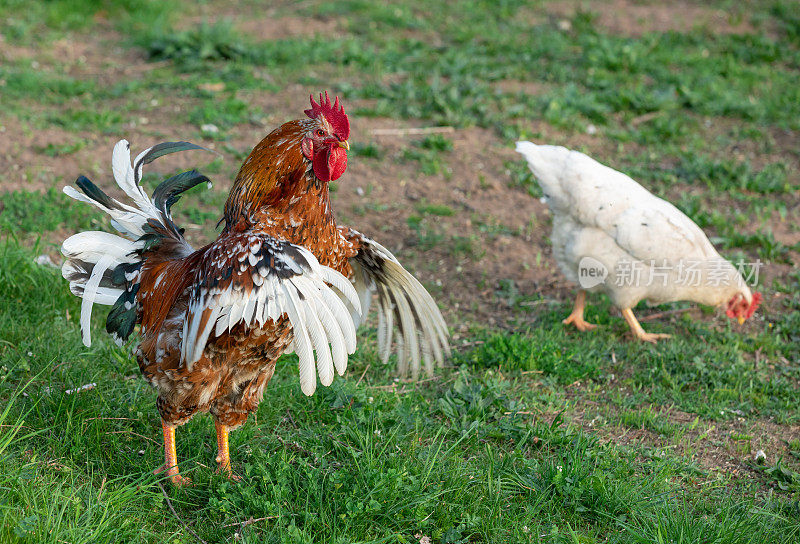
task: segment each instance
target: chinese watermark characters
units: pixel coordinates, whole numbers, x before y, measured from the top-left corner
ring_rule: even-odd
[[[616,287],[642,287],[677,285],[691,287],[709,286],[714,287],[728,286],[741,283],[752,286],[757,285],[760,271],[764,263],[759,260],[752,262],[739,261],[735,266],[724,259],[670,261],[666,259],[645,261],[640,261],[623,259],[616,262],[613,271],[612,279]],[[607,267],[600,261],[591,257],[583,257],[578,266],[578,284],[586,290],[606,282],[610,275]]]

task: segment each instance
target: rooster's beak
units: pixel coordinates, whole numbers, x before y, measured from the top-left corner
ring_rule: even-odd
[[[742,325],[744,323],[745,319],[744,317],[738,317],[738,321],[739,325]]]
[[[341,141],[339,142],[339,146],[349,151],[350,149],[350,147],[348,141],[344,140],[346,141]]]

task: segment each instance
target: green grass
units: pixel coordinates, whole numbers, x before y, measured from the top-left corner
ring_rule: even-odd
[[[269,5],[250,0],[235,9],[259,18],[307,17],[310,31],[270,40],[244,33],[220,16],[200,23],[196,13],[231,8],[231,4],[56,0],[42,2],[0,1],[0,31],[9,48],[0,67],[2,118],[19,121],[22,137],[47,129],[53,133],[13,178],[23,186],[0,197],[0,543],[139,542],[196,543],[187,526],[206,542],[425,542],[448,544],[474,542],[788,544],[800,541],[800,438],[791,434],[800,421],[800,274],[796,266],[799,249],[772,227],[796,234],[800,113],[800,29],[796,2],[784,0],[742,5],[723,0],[713,4],[753,30],[718,34],[713,27],[625,36],[603,29],[596,14],[608,6],[592,2],[563,24],[544,2],[470,0],[431,7],[421,0],[381,3],[358,0]],[[489,266],[499,236],[521,238],[531,245],[531,254],[513,257],[538,268],[549,256],[547,242],[528,242],[550,227],[546,217],[533,216],[511,225],[476,205],[475,193],[503,184],[529,199],[543,196],[530,171],[506,150],[519,137],[582,148],[672,201],[704,229],[727,258],[765,261],[759,287],[769,301],[745,330],[711,316],[679,313],[690,304],[666,305],[675,315],[644,323],[645,329],[674,335],[655,347],[632,342],[624,322],[603,297],[591,297],[586,317],[601,329],[581,335],[559,323],[570,310],[544,280],[531,290],[512,279],[484,274],[474,289],[491,293],[502,317],[495,326],[470,321],[470,308],[453,308],[456,354],[435,379],[416,384],[400,382],[376,359],[374,328],[363,328],[347,376],[308,399],[299,390],[294,357],[283,358],[256,415],[231,437],[234,468],[245,480],[234,485],[213,473],[214,435],[210,417],[199,416],[177,432],[182,469],[197,485],[175,490],[150,472],[162,461],[154,392],[142,381],[130,347],[115,347],[102,332],[103,311],[95,311],[93,347],[82,347],[77,321],[81,307],[55,269],[34,262],[68,231],[110,228],[105,219],[59,192],[100,135],[129,136],[137,147],[168,132],[211,143],[234,159],[198,165],[222,187],[188,194],[176,211],[177,223],[208,239],[225,200],[226,176],[246,157],[258,134],[292,114],[252,99],[288,90],[329,90],[342,95],[355,126],[369,116],[389,126],[449,125],[454,134],[350,143],[352,163],[389,175],[363,182],[364,198],[347,210],[359,218],[394,217],[378,228],[403,231],[402,260],[439,278]],[[454,192],[443,199],[380,200],[380,185],[425,178]],[[462,148],[473,131],[481,136],[479,152],[496,151],[499,159],[463,184]],[[131,59],[132,72],[93,59],[68,61],[55,52],[62,41],[94,44],[112,60]],[[764,464],[751,461],[763,435],[782,432]],[[107,187],[107,158],[101,150],[87,162],[105,173],[98,183]],[[428,285],[442,306],[447,306],[449,285]],[[333,34],[311,31],[319,20],[336,23]],[[91,390],[66,393],[94,382]]]
[[[122,29],[130,31],[168,23],[175,10],[176,5],[155,0],[136,1],[130,0],[54,0],[32,3],[21,0],[1,0],[0,12],[4,16],[0,28],[7,37],[22,43],[31,43],[48,33],[58,34],[90,28],[99,20],[107,19],[116,23]]]
[[[126,2],[113,2],[110,8],[92,2],[77,10],[67,0],[48,4],[54,15],[70,9],[85,20],[86,12],[116,14],[122,22],[128,17],[149,22],[145,31],[130,32],[142,26],[126,26],[130,42],[143,47],[152,59],[172,61],[166,73],[184,73],[181,79],[148,73],[143,82],[164,92],[197,94],[196,82],[211,79],[225,81],[230,89],[274,89],[299,79],[315,84],[320,78],[307,74],[334,64],[341,68],[332,85],[349,98],[371,99],[376,105],[355,111],[359,114],[423,119],[456,126],[490,125],[509,139],[524,134],[523,119],[538,118],[571,131],[592,124],[602,127],[607,138],[646,145],[678,146],[690,142],[698,149],[709,147],[697,134],[701,116],[720,116],[738,119],[744,129],[766,125],[798,130],[799,49],[763,32],[764,25],[753,34],[715,34],[704,31],[648,33],[638,39],[610,34],[598,27],[591,12],[578,12],[568,32],[549,22],[532,23],[516,14],[525,9],[523,1],[507,1],[499,9],[491,2],[477,0],[450,6],[431,16],[418,1],[409,0],[394,10],[362,1],[338,3],[334,13],[322,4],[301,8],[300,15],[347,17],[343,23],[348,32],[340,37],[302,36],[262,42],[241,33],[226,21],[175,30],[175,7],[132,10]],[[46,86],[50,100],[62,100],[80,91],[80,84],[58,74],[10,73],[10,92],[31,86],[20,79],[53,78]],[[782,25],[791,37],[791,3],[773,3],[752,15]],[[549,89],[539,94],[502,91],[496,85],[505,80],[543,82]],[[202,106],[192,115],[211,123],[209,106]],[[399,28],[436,38],[438,42],[403,35]],[[117,95],[134,97],[139,88],[116,88]],[[74,123],[62,121],[69,130],[81,130],[93,122]],[[241,122],[235,102],[222,106],[223,112],[233,107],[234,122]],[[253,77],[253,68],[267,70],[268,77]],[[37,9],[25,17],[49,20]],[[16,14],[17,2],[9,2],[4,11]],[[94,122],[106,130],[110,121],[101,117]],[[639,116],[656,114],[649,121],[633,123]]]
[[[195,488],[169,491],[175,509],[184,520],[203,520],[193,527],[207,542],[230,539],[237,530],[250,541],[327,542],[379,541],[410,542],[414,534],[428,535],[437,542],[534,542],[545,535],[555,542],[643,541],[653,534],[683,535],[681,542],[749,542],[746,536],[758,534],[771,542],[794,542],[800,531],[797,503],[782,495],[763,495],[751,481],[719,478],[665,450],[654,456],[645,449],[604,444],[588,433],[564,422],[560,415],[530,417],[530,409],[559,403],[550,389],[577,379],[604,383],[604,375],[617,369],[580,340],[564,341],[562,330],[553,330],[549,338],[495,337],[455,361],[462,366],[423,386],[404,385],[401,396],[379,384],[391,383],[387,369],[378,364],[370,342],[354,356],[350,375],[308,399],[299,392],[292,359],[281,362],[256,419],[232,436],[235,468],[246,479],[234,485],[211,473],[213,434],[209,418],[200,416],[178,431],[178,447],[185,473],[195,479]],[[17,422],[16,427],[3,427],[2,438],[16,432],[2,452],[4,483],[1,533],[8,542],[111,542],[123,537],[152,542],[191,542],[167,508],[156,477],[148,471],[161,459],[153,391],[139,379],[135,361],[126,348],[117,348],[100,334],[92,348],[82,347],[77,323],[78,301],[68,293],[55,270],[33,264],[30,252],[9,241],[0,246],[3,340],[0,349],[7,414],[3,421]],[[624,425],[664,427],[650,411],[621,417]],[[620,353],[626,364],[645,376],[661,366]],[[532,391],[520,369],[542,371],[543,387]],[[707,365],[705,381],[725,381],[732,371]],[[69,394],[65,390],[96,382],[92,390]],[[241,529],[239,524],[249,519],[268,518]],[[795,478],[764,470],[768,478]],[[798,413],[795,398],[784,413]],[[522,356],[533,348],[545,357]]]
[[[536,372],[544,385],[556,388],[586,379],[602,384],[614,379],[617,386],[631,389],[623,401],[629,406],[665,405],[672,404],[687,412],[697,413],[710,420],[732,418],[737,411],[752,417],[772,417],[787,423],[797,423],[800,406],[796,393],[800,373],[793,362],[798,356],[797,346],[784,327],[778,326],[783,333],[766,332],[758,337],[745,340],[735,331],[709,331],[704,324],[688,321],[665,331],[676,335],[676,340],[657,348],[619,341],[626,330],[620,319],[611,320],[602,305],[590,319],[606,328],[616,329],[620,336],[608,333],[587,338],[578,337],[556,325],[567,312],[565,307],[541,314],[538,326],[524,334],[499,333],[488,336],[480,347],[465,356],[466,362],[479,367]],[[755,349],[787,361],[774,368],[754,369],[749,354]],[[718,347],[713,353],[706,352],[706,341]],[[611,394],[603,402],[617,402]],[[616,358],[617,364],[599,364]]]
[[[0,212],[0,226],[4,232],[25,233],[43,233],[55,230],[65,225],[77,225],[78,229],[94,230],[106,227],[107,223],[98,216],[87,214],[86,206],[73,200],[62,193],[59,187],[50,187],[45,193],[22,191],[15,191],[3,194],[3,208]]]

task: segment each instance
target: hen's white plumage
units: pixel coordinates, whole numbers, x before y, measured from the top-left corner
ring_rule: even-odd
[[[558,146],[538,145],[524,141],[517,143],[516,150],[524,156],[542,188],[553,216],[552,243],[554,257],[566,278],[591,292],[606,292],[617,307],[626,310],[645,299],[653,303],[687,300],[715,306],[722,305],[739,295],[750,305],[753,297],[742,276],[733,265],[720,256],[701,229],[676,207],[648,191],[628,176],[601,164],[582,153]],[[586,270],[592,266],[609,274],[597,284]]]

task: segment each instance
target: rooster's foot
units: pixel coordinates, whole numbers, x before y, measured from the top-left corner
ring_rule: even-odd
[[[230,467],[224,468],[219,466],[215,471],[216,474],[221,474],[225,476],[230,480],[234,482],[240,482],[243,478],[233,473],[232,469]]]
[[[170,480],[173,485],[177,487],[187,487],[192,485],[191,479],[185,476],[180,475],[178,471],[177,467],[168,467],[165,464],[153,471],[154,474],[159,474],[166,473]]]
[[[215,471],[216,474],[221,474],[225,476],[229,479],[235,482],[239,482],[243,479],[241,477],[233,473],[230,462],[230,459],[225,459],[219,455],[214,459],[218,463],[218,467]]]

